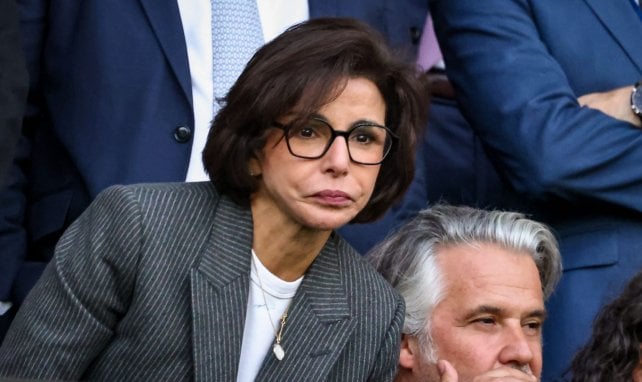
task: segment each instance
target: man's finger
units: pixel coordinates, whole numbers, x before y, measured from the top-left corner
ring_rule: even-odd
[[[456,371],[452,365],[448,361],[444,360],[439,360],[437,364],[438,369],[440,376],[440,382],[458,382],[458,375]]]

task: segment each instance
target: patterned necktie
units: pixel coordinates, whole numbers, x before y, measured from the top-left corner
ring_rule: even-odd
[[[264,43],[262,28],[256,0],[211,0],[212,10],[213,83],[214,95],[214,116],[223,104],[225,96],[257,49]]]
[[[417,63],[423,70],[427,71],[442,59],[442,56],[435,33],[432,19],[429,14],[426,19],[419,46]]]

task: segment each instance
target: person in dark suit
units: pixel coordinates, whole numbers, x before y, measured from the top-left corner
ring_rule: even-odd
[[[418,212],[435,203],[444,202],[455,205],[467,205],[481,208],[508,207],[512,196],[509,188],[499,175],[487,155],[480,137],[461,114],[454,90],[447,76],[440,48],[433,29],[433,22],[428,15],[418,50],[418,63],[425,72],[430,86],[431,98],[429,108],[430,112],[427,127],[417,148],[416,169],[414,178],[402,202],[393,208],[395,224],[399,225],[416,216]]]
[[[477,133],[498,172],[520,196],[521,209],[552,226],[559,239],[564,265],[564,274],[560,286],[548,303],[549,316],[544,333],[544,380],[551,381],[561,377],[572,356],[589,336],[591,321],[604,302],[608,292],[619,289],[642,265],[642,169],[642,120],[631,111],[631,96],[634,84],[642,78],[642,53],[639,42],[642,31],[642,20],[631,0],[605,2],[592,0],[572,1],[492,0],[481,2],[470,0],[431,0],[430,6],[450,79],[454,86],[463,114]]]
[[[21,44],[17,8],[14,0],[0,0],[0,189],[4,186],[7,178],[7,173],[13,160],[21,129],[28,88],[28,76]],[[12,304],[0,295],[0,341],[10,322],[6,318]],[[9,280],[0,276],[0,291],[9,289]],[[9,265],[0,255],[0,269],[8,269]],[[0,193],[0,205],[4,204]]]
[[[375,30],[354,19],[315,19],[293,27],[258,51],[230,90],[226,103],[215,119],[202,157],[212,182],[147,184],[111,187],[104,191],[69,229],[58,243],[54,259],[25,301],[0,348],[0,377],[65,380],[351,380],[392,381],[396,368],[404,305],[399,295],[333,230],[351,221],[370,221],[381,215],[403,192],[412,178],[414,144],[425,119],[425,96],[415,66],[398,59]]]
[[[8,168],[13,156],[18,138],[20,134],[21,122],[25,105],[28,87],[28,76],[20,41],[20,32],[18,22],[18,15],[15,0],[1,0],[0,5],[0,67],[2,71],[0,78],[0,138],[0,188],[4,185]]]
[[[211,118],[205,117],[195,126],[196,85],[191,80],[196,75],[185,34],[193,35],[190,22],[184,19],[176,1],[147,0],[116,2],[97,0],[74,2],[51,0],[21,0],[21,13],[25,49],[31,78],[31,92],[25,127],[8,186],[0,194],[0,302],[13,304],[13,309],[0,319],[8,321],[52,257],[55,245],[62,233],[103,189],[114,184],[195,180],[187,174],[192,167],[203,172],[199,158],[203,147],[194,141],[197,135],[207,135]],[[306,2],[310,18],[325,16],[347,16],[359,18],[383,32],[393,45],[411,54],[419,37],[427,4],[423,1],[405,0],[390,8],[384,0],[335,2],[311,0]],[[190,3],[185,6],[191,9],[197,6]],[[204,76],[211,78],[210,72],[206,70]]]

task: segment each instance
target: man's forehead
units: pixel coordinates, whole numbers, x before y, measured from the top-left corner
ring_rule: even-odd
[[[521,273],[530,274],[534,272],[540,277],[535,262],[526,252],[507,249],[493,243],[473,243],[471,244],[454,245],[442,247],[438,250],[437,261],[444,277],[451,279],[468,279],[472,280],[488,278],[497,279],[505,275],[513,275]]]
[[[473,246],[466,245],[445,247],[441,249],[438,258],[439,265],[442,271],[444,286],[444,304],[447,300],[451,309],[458,305],[458,310],[491,309],[499,309],[500,313],[507,310],[517,310],[537,312],[544,309],[542,288],[537,268],[532,258],[526,254],[512,251],[490,244],[482,244]]]

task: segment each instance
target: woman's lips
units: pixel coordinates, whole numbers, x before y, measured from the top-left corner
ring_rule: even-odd
[[[313,197],[323,204],[333,206],[344,206],[352,203],[352,198],[346,193],[341,191],[333,190],[324,190],[313,195]]]

